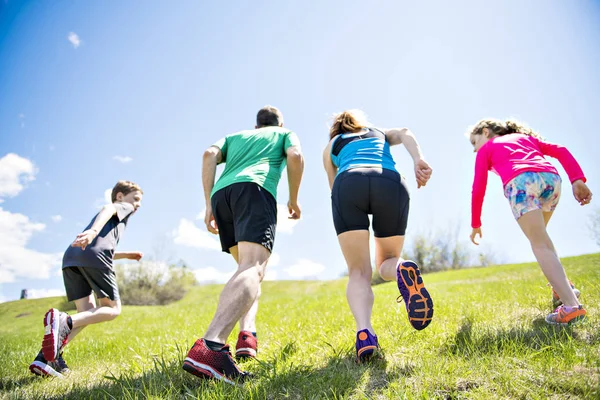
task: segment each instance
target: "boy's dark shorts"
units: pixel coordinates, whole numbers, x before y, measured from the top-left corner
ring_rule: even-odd
[[[68,301],[72,301],[88,297],[95,291],[97,298],[108,298],[113,301],[120,299],[115,272],[110,268],[70,267],[66,267],[62,269],[64,283]]]
[[[221,247],[224,252],[230,253],[230,248],[236,246],[238,242],[245,241],[260,244],[272,253],[276,232],[277,214],[277,204],[273,195],[256,183],[243,182],[233,184],[215,192],[211,199],[213,213],[219,232]]]
[[[357,168],[341,172],[335,179],[331,194],[334,225],[338,235],[351,230],[368,230],[370,224],[368,215],[372,214],[374,236],[380,238],[400,235],[404,236],[406,231],[409,211],[410,196],[403,178],[398,172],[386,169],[362,168]]]

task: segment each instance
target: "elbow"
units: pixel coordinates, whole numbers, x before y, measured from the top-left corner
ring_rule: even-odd
[[[291,163],[296,163],[303,164],[304,160],[303,156],[299,148],[289,148],[287,152],[287,158],[288,164]]]
[[[411,131],[407,128],[401,128],[400,130],[399,128],[399,132],[398,136],[401,143],[405,143],[407,140],[408,139],[416,140],[415,136],[412,131]]]

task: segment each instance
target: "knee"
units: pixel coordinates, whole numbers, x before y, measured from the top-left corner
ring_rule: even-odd
[[[265,271],[265,265],[255,264],[240,264],[238,268],[239,268],[240,273],[244,273],[248,278],[254,281],[255,279],[259,284],[264,279]]]
[[[539,240],[534,242],[534,241],[531,242],[531,246],[534,251],[544,251],[551,250],[554,248],[551,239],[548,237],[544,237],[546,238],[542,238]]]
[[[370,265],[369,266],[365,266],[358,268],[350,268],[349,271],[349,278],[355,280],[371,281],[372,273],[372,269]]]
[[[110,320],[113,320],[117,318],[121,313],[121,307],[120,303],[118,304],[109,306],[110,310]]]

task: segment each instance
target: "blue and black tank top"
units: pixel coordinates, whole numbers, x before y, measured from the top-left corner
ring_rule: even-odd
[[[383,132],[375,128],[368,127],[356,133],[346,133],[336,136],[331,147],[331,158],[333,163],[338,169],[337,175],[343,172],[355,168],[362,168],[366,167],[387,169],[397,172],[393,158],[390,151],[390,147]]]

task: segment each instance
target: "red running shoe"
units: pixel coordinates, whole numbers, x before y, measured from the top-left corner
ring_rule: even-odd
[[[68,367],[60,355],[55,361],[50,362],[45,359],[41,350],[40,351],[34,361],[30,364],[29,368],[30,372],[36,375],[47,377],[51,376],[59,378],[64,378],[64,375],[68,373],[69,371]]]
[[[67,344],[70,331],[67,321],[68,315],[65,313],[53,308],[46,313],[44,317],[44,324],[45,334],[42,343],[42,351],[44,358],[48,361],[53,361],[58,357],[61,352],[63,347]]]
[[[251,332],[247,331],[240,331],[238,336],[238,340],[236,346],[236,350],[235,354],[237,359],[250,358],[256,358],[257,354],[257,339]]]
[[[183,370],[201,378],[210,378],[220,380],[233,385],[240,381],[246,379],[249,375],[238,368],[232,358],[228,345],[223,346],[221,350],[217,351],[211,350],[206,344],[203,338],[199,338],[193,345],[183,363]]]

